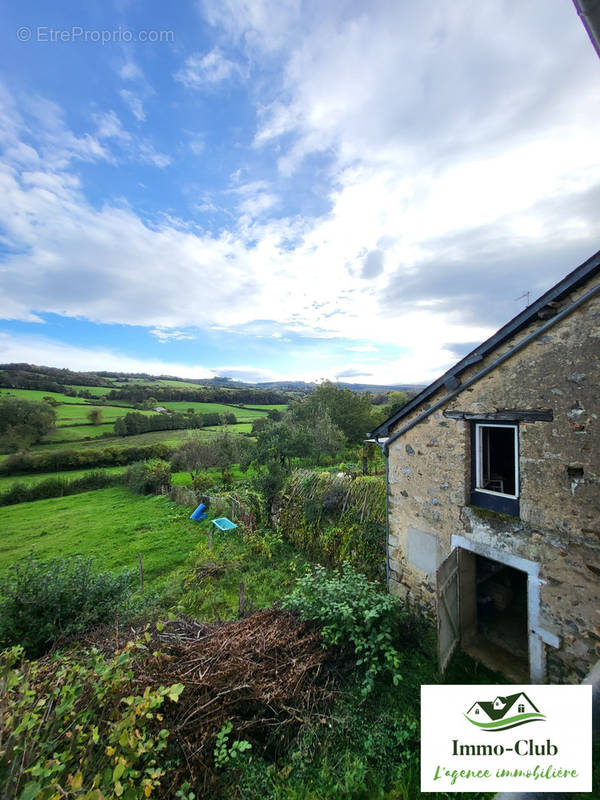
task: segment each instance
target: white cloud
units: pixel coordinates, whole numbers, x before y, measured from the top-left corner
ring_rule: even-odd
[[[134,81],[135,80],[143,80],[144,76],[143,72],[137,63],[126,54],[126,59],[118,71],[119,76],[124,80]]]
[[[169,155],[156,151],[152,143],[145,138],[135,137],[123,127],[121,120],[114,111],[97,113],[94,118],[97,125],[96,135],[99,139],[111,141],[114,147],[119,147],[120,151],[114,150],[111,159],[115,161],[125,158],[139,161],[145,163],[150,163],[159,168],[163,168],[171,164],[172,160]]]
[[[153,359],[135,358],[107,348],[84,348],[50,340],[40,336],[24,336],[16,337],[5,333],[0,335],[0,363],[34,363],[40,365],[48,365],[82,371],[94,371],[98,370],[109,371],[142,372],[155,375],[172,375],[185,378],[213,378],[218,372],[201,365],[192,365]]]
[[[121,97],[132,113],[139,121],[143,121],[147,118],[143,107],[143,103],[142,99],[130,90],[123,89],[119,91]]]
[[[248,49],[259,52],[280,50],[289,40],[291,36],[298,33],[302,17],[302,0],[200,0],[198,4],[209,23],[224,30],[233,41],[238,43],[242,40]],[[317,14],[323,11],[321,7],[308,11]]]
[[[189,56],[181,69],[174,74],[174,78],[188,88],[199,89],[209,85],[214,85],[242,74],[241,66],[223,56],[221,49],[217,47],[205,54],[196,53]]]
[[[2,135],[8,149],[0,179],[0,209],[11,250],[5,261],[1,296],[5,315],[29,320],[41,310],[176,331],[195,325],[223,330],[266,320],[293,333],[324,339],[337,337],[405,347],[397,360],[347,365],[391,382],[428,380],[456,359],[450,343],[479,342],[497,327],[496,308],[508,313],[513,298],[527,289],[541,292],[597,248],[597,208],[600,191],[600,93],[593,50],[581,36],[580,21],[568,4],[555,5],[549,15],[542,0],[520,5],[440,2],[434,7],[390,2],[316,4],[267,0],[208,0],[202,6],[209,23],[219,28],[222,49],[237,46],[235,63],[220,47],[190,56],[176,78],[190,88],[213,86],[240,76],[244,58],[264,79],[253,84],[258,112],[254,157],[279,163],[279,181],[253,180],[228,190],[241,215],[225,226],[217,197],[199,186],[197,210],[220,213],[220,230],[204,233],[166,217],[152,223],[129,209],[89,204],[77,179],[66,171],[72,161],[132,158],[167,167],[171,158],[126,131],[113,111],[98,119],[98,131],[76,135],[69,131],[58,106],[40,102],[36,115],[44,131],[43,142],[34,142],[20,108],[8,100]],[[329,211],[316,217],[269,215],[289,207],[282,187],[295,189],[282,175],[320,186]],[[243,148],[239,170],[226,165],[238,182],[249,173]]]
[[[149,334],[153,336],[159,340],[159,342],[164,343],[170,341],[193,340],[195,337],[184,333],[180,331],[161,328],[154,328],[149,330]]]
[[[214,371],[217,376],[227,377],[244,382],[268,382],[282,379],[277,373],[270,369],[258,368],[250,366],[219,366]]]

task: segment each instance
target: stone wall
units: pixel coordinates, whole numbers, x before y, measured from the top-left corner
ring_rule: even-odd
[[[435,570],[451,549],[451,536],[457,535],[540,564],[540,626],[560,638],[560,647],[547,649],[549,678],[574,680],[583,675],[600,656],[600,364],[600,295],[596,295],[490,372],[395,440],[389,448],[389,527],[390,591],[401,596],[408,594],[431,613],[435,613]],[[519,423],[520,519],[470,507],[471,459],[470,422],[446,417],[445,411],[486,414],[508,409],[553,411],[553,420]],[[544,323],[536,321],[459,377],[463,383]],[[398,422],[397,431],[446,396],[445,388]],[[592,287],[592,281],[562,302],[561,309]]]

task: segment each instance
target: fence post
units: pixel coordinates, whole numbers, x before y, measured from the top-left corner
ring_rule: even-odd
[[[144,589],[144,582],[143,567],[141,554],[138,552],[137,556],[138,556],[139,571],[140,577],[140,593],[143,593]]]
[[[245,586],[244,582],[240,582],[239,587],[238,617],[243,619],[245,612]]]

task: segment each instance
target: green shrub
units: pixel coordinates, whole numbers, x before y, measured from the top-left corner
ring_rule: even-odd
[[[314,621],[321,625],[324,644],[350,649],[362,674],[362,691],[364,696],[372,690],[378,677],[389,673],[395,685],[402,679],[399,671],[400,655],[395,646],[402,632],[406,633],[412,623],[401,603],[346,563],[340,573],[330,573],[320,564],[298,580],[294,589],[284,601],[283,606],[298,613],[303,620]]]
[[[79,798],[83,800],[98,800],[121,797],[125,800],[143,800],[151,795],[161,797],[161,782],[169,766],[176,766],[172,756],[168,760],[159,754],[167,747],[168,730],[161,726],[160,708],[166,700],[177,701],[184,688],[182,684],[152,689],[147,687],[141,695],[132,681],[133,652],[143,645],[131,643],[124,651],[109,659],[97,650],[36,662],[22,661],[22,648],[15,647],[0,654],[0,729],[3,733],[0,755],[0,800],[49,800],[53,798]]]
[[[123,611],[132,592],[133,572],[117,574],[94,572],[92,559],[76,558],[55,559],[44,562],[31,555],[27,558],[14,564],[0,582],[0,648],[21,645],[29,657],[35,657],[48,650],[57,638],[81,632],[91,625],[114,621],[115,616]]]
[[[215,484],[215,478],[209,473],[205,471],[194,474],[192,481],[192,487],[195,491],[202,492],[206,492],[212,488]]]
[[[123,478],[124,483],[131,491],[141,494],[152,494],[167,493],[171,486],[171,470],[170,466],[167,462],[160,459],[153,459],[143,462],[138,462],[129,467],[126,471]]]

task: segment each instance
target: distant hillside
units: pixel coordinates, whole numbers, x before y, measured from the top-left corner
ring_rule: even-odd
[[[227,393],[229,402],[236,402],[234,396],[235,390],[255,390],[262,397],[270,397],[266,401],[255,398],[239,402],[285,403],[291,399],[299,398],[314,391],[316,384],[302,381],[280,381],[249,383],[218,376],[210,379],[193,379],[167,375],[152,375],[145,373],[125,373],[104,371],[78,372],[67,369],[19,363],[21,364],[0,364],[0,387],[9,388],[34,389],[52,392],[73,392],[72,387],[108,387],[125,399],[125,395],[135,394],[137,399],[151,388],[157,399],[168,399],[169,389],[175,394],[183,393],[187,396],[192,394],[195,388],[212,390],[216,394]],[[393,384],[383,385],[337,382],[336,385],[359,392],[385,393],[391,391],[404,391],[413,393],[422,389],[423,385],[405,384]]]
[[[9,388],[36,389],[44,391],[62,392],[66,386],[86,386],[113,387],[112,382],[102,377],[98,373],[88,372],[76,372],[66,369],[20,363],[13,363],[9,364],[0,364],[0,387]]]

